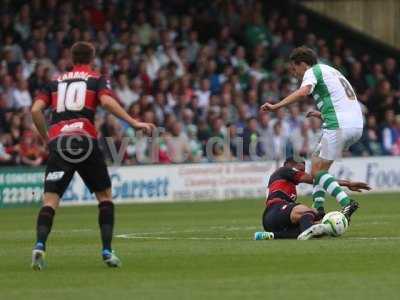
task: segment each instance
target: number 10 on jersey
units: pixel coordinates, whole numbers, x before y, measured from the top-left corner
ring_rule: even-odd
[[[82,81],[76,81],[74,82],[62,82],[58,84],[57,99],[57,112],[63,112],[66,110],[75,111],[79,111],[83,109],[85,104],[85,99],[87,86],[86,82]]]

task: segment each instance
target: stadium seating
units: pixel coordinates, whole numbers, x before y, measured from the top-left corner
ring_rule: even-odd
[[[266,101],[277,101],[296,88],[297,82],[290,76],[286,60],[291,50],[296,46],[304,44],[316,50],[322,62],[330,64],[342,71],[354,86],[365,111],[365,133],[361,141],[350,150],[348,156],[400,155],[400,126],[399,109],[400,83],[399,70],[395,59],[389,57],[382,62],[375,62],[365,53],[356,53],[345,40],[334,36],[329,41],[314,34],[305,14],[299,14],[291,21],[278,9],[262,7],[261,2],[251,1],[244,6],[242,1],[217,2],[207,7],[187,1],[111,1],[104,7],[97,5],[84,5],[79,2],[48,1],[45,8],[37,1],[19,5],[11,1],[3,7],[0,19],[1,56],[0,73],[0,165],[22,164],[34,166],[45,164],[47,153],[45,145],[33,128],[29,109],[37,91],[52,78],[70,68],[69,48],[75,41],[82,40],[92,42],[97,48],[96,68],[104,75],[110,78],[116,94],[127,111],[136,118],[155,123],[164,130],[156,141],[159,149],[156,159],[150,155],[151,141],[141,138],[131,138],[135,133],[124,124],[100,111],[95,119],[102,147],[111,164],[109,146],[104,138],[110,136],[117,147],[124,145],[123,138],[129,138],[122,164],[199,162],[236,160],[238,150],[233,142],[237,137],[244,140],[244,159],[251,160],[250,142],[259,141],[256,152],[268,159],[279,159],[289,151],[297,151],[304,155],[310,154],[320,135],[320,121],[305,118],[305,113],[313,107],[312,100],[272,114],[260,114],[258,107]],[[206,143],[212,138],[219,138],[230,145],[212,147],[212,159],[207,154]]]

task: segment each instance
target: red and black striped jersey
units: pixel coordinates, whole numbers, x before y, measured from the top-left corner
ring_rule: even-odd
[[[51,109],[51,119],[48,133],[50,141],[62,135],[86,135],[97,139],[97,132],[94,123],[95,112],[100,100],[101,95],[107,94],[115,98],[114,94],[111,89],[110,83],[107,79],[91,69],[89,65],[75,65],[71,71],[63,73],[42,88],[39,92],[36,98],[45,101],[47,108]]]
[[[295,202],[297,199],[297,194],[296,185],[298,185],[300,179],[305,173],[296,169],[287,167],[284,166],[276,170],[270,177],[268,185],[269,192],[267,198],[266,204],[269,205],[269,200],[280,199],[290,202]]]

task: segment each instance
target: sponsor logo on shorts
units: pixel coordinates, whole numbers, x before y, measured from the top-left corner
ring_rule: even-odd
[[[285,206],[282,206],[281,210],[285,210],[286,209],[288,205],[283,205]]]
[[[47,178],[46,176],[46,181],[56,181],[60,180],[63,176],[65,172],[63,171],[56,171],[48,173]]]

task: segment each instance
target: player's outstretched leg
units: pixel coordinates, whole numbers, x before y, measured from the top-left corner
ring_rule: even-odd
[[[102,257],[105,264],[110,267],[120,267],[122,264],[120,260],[116,255],[112,249],[111,245],[113,233],[114,221],[114,204],[110,200],[106,201],[101,201],[98,206],[99,210],[99,215],[98,220],[101,234],[101,238],[103,247],[102,253]]]
[[[296,204],[292,203],[281,206],[278,206],[277,209],[267,210],[264,212],[263,219],[263,225],[266,230],[272,230],[268,231],[257,232],[253,235],[255,240],[284,239],[296,239],[301,232],[312,226],[317,217],[317,211],[302,204]]]
[[[315,211],[309,210],[310,211],[305,211],[301,216],[299,220],[300,229],[302,233],[298,235],[297,239],[300,240],[306,240],[310,239],[314,237],[318,237],[323,235],[329,233],[327,226],[323,224],[318,224],[314,225],[314,221],[315,221],[317,217],[317,213]],[[323,226],[318,226],[321,225]]]
[[[292,227],[282,230],[273,232],[269,232],[265,231],[255,232],[254,236],[254,240],[262,240],[283,239],[296,239],[300,232],[300,231],[299,227]]]
[[[322,224],[324,226],[318,226],[319,224],[314,225],[314,222],[319,219],[319,214],[317,210],[307,207],[306,205],[300,204],[293,209],[291,213],[291,220],[293,224],[298,224],[301,233],[297,237],[297,239],[302,240],[307,240],[311,238],[323,235],[329,233],[328,227]]]
[[[46,243],[48,236],[51,231],[52,226],[55,213],[55,211],[52,207],[48,206],[43,206],[40,210],[38,215],[37,222],[37,228],[36,226],[37,234],[37,239],[34,248],[32,252],[32,265],[31,265],[34,270],[40,270],[44,269],[46,265],[45,262],[45,257]]]
[[[358,208],[358,203],[350,198],[347,194],[338,183],[334,177],[326,171],[321,171],[316,174],[315,180],[316,184],[322,186],[331,196],[335,197],[337,201],[340,205],[342,207],[342,211],[345,215],[348,220],[350,220],[351,216]]]

